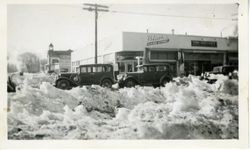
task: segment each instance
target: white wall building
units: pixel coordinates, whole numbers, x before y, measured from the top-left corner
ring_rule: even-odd
[[[173,34],[148,33],[128,32],[122,32],[121,34],[113,36],[114,37],[104,39],[98,43],[98,63],[103,63],[114,64],[121,73],[125,72],[129,72],[136,71],[138,63],[138,58],[144,57],[144,59],[140,59],[140,63],[158,63],[160,62],[169,63],[174,71],[178,74],[189,73],[194,74],[198,74],[202,72],[211,70],[214,66],[230,64],[233,65],[238,65],[238,38],[209,37],[205,36],[177,35]],[[84,64],[89,64],[94,63],[94,57],[89,57],[84,59],[82,55],[76,53],[72,53],[72,70],[75,71],[78,66]],[[94,50],[94,45],[92,45],[87,48]],[[78,57],[74,57],[75,54]]]

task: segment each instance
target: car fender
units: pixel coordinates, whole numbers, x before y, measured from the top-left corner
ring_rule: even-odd
[[[58,82],[62,80],[66,80],[69,81],[70,84],[74,86],[78,86],[79,85],[75,82],[69,79],[64,77],[60,77],[60,78],[56,80],[56,86]]]
[[[163,75],[160,79],[160,83],[162,83],[163,79],[166,78],[170,78],[168,79],[172,80],[172,76],[170,74],[167,74]]]

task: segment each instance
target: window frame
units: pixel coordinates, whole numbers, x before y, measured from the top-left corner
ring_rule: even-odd
[[[156,72],[156,67],[154,66],[148,66],[148,72]],[[154,68],[154,70],[149,69],[151,68]]]
[[[87,66],[87,73],[92,73],[93,71],[92,66]],[[90,70],[89,71],[89,69],[90,69]]]
[[[80,68],[80,73],[87,73],[87,67],[85,66],[81,67]],[[85,68],[85,72],[82,71],[83,68]]]
[[[103,67],[101,66],[93,66],[92,69],[93,74],[94,73],[98,73],[103,72]]]
[[[167,71],[167,66],[161,65],[157,66],[156,67],[156,71],[159,72],[163,72]],[[163,70],[160,70],[160,67],[163,67]]]
[[[110,66],[103,66],[103,72],[111,72],[112,70]]]

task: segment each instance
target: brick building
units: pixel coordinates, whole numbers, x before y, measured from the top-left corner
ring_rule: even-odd
[[[46,72],[58,72],[56,73],[63,72],[71,72],[71,54],[73,51],[69,49],[69,50],[64,51],[58,50],[54,50],[54,47],[52,43],[49,46],[48,54],[47,55],[47,59]]]

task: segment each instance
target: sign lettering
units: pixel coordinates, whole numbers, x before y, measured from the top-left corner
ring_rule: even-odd
[[[165,35],[155,34],[151,34],[147,36],[147,46],[154,45],[162,44],[165,43],[169,42],[169,38]]]

